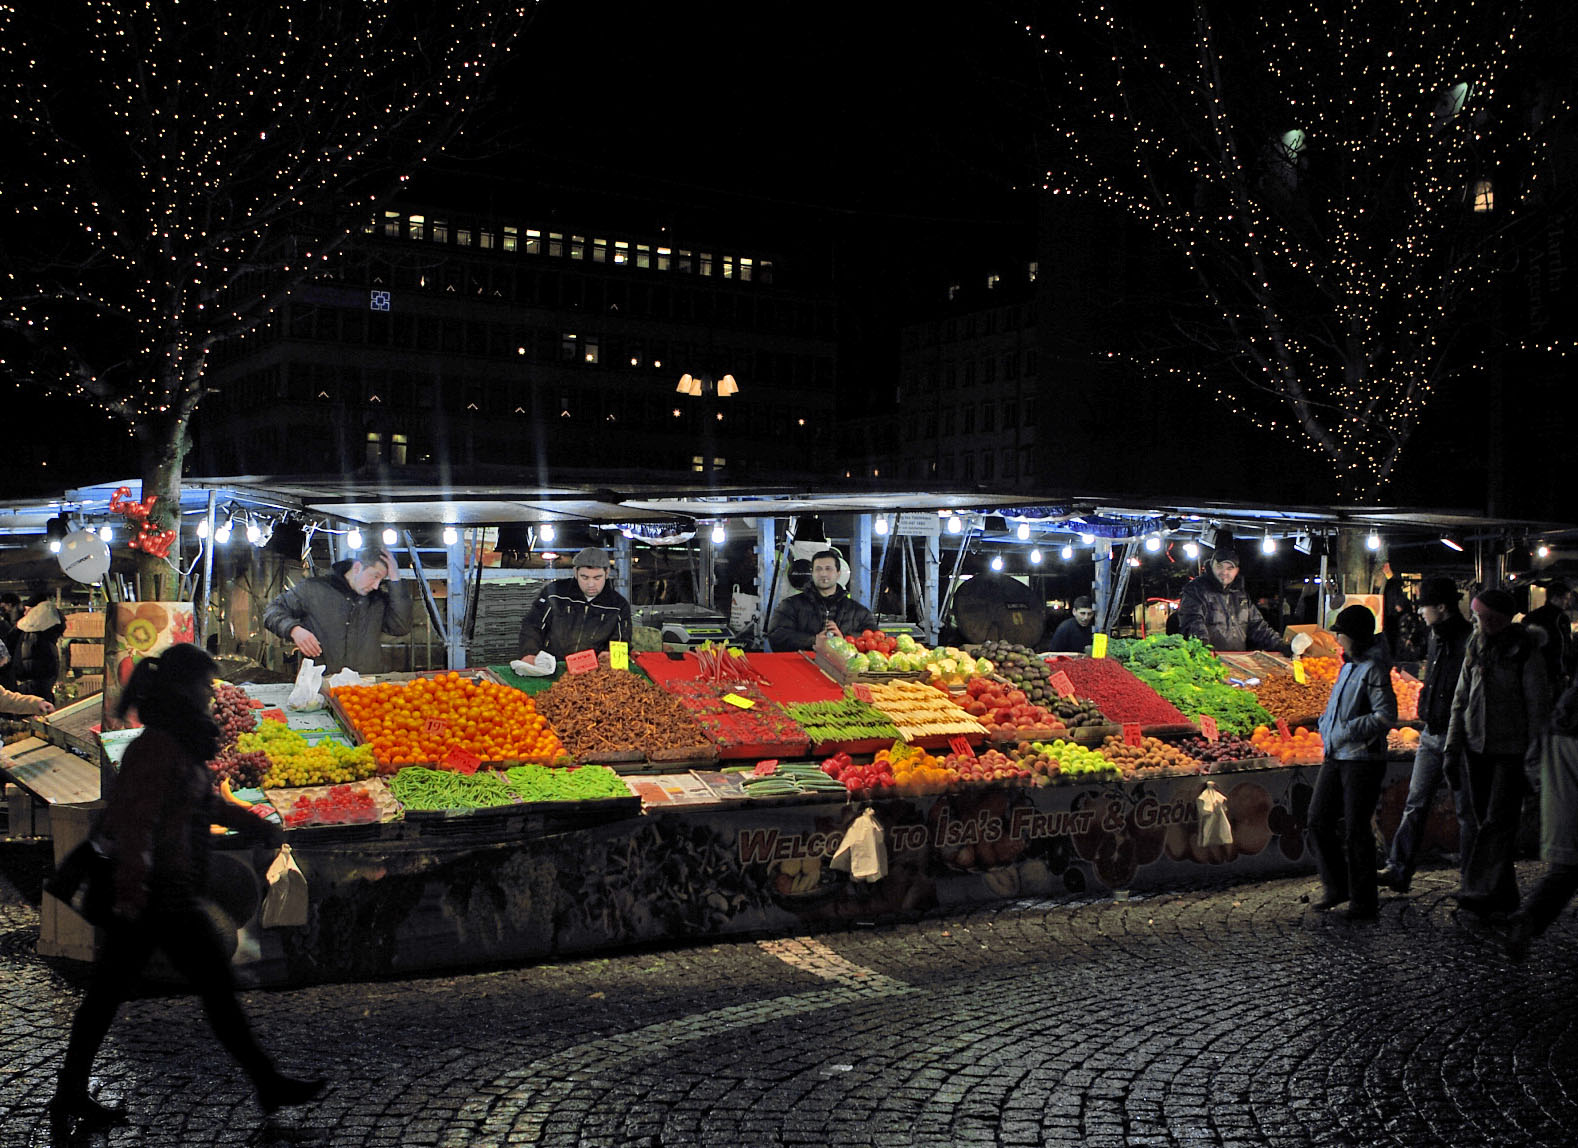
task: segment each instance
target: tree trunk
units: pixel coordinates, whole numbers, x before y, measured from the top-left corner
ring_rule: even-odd
[[[145,504],[150,494],[158,497],[147,519],[149,526],[158,531],[175,530],[175,536],[166,555],[161,557],[137,549],[136,595],[140,601],[173,601],[180,595],[180,505],[182,468],[188,445],[187,436],[188,416],[171,414],[150,421],[139,435],[142,463],[142,489],[139,497]]]

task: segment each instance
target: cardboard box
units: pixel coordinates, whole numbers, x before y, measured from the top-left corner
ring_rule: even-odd
[[[1312,640],[1312,645],[1304,651],[1304,656],[1341,657],[1341,650],[1334,635],[1314,624],[1288,625],[1283,634],[1284,640],[1291,643],[1294,636],[1301,633],[1309,635]]]

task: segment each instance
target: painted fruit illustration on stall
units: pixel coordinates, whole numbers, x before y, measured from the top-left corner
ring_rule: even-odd
[[[1166,850],[1170,858],[1205,864],[1220,864],[1229,862],[1242,855],[1255,855],[1264,850],[1276,834],[1272,826],[1274,810],[1271,796],[1264,786],[1254,782],[1241,782],[1227,791],[1227,811],[1233,839],[1229,844],[1200,845],[1197,821],[1170,826],[1166,835]]]
[[[1096,877],[1109,889],[1126,889],[1140,868],[1156,861],[1162,854],[1170,830],[1156,825],[1141,827],[1136,816],[1137,801],[1117,790],[1089,791],[1076,797],[1071,807],[1075,812],[1090,810],[1095,814],[1084,831],[1073,834],[1074,848],[1080,857],[1091,863]],[[1143,787],[1135,795],[1136,799],[1144,797]]]
[[[195,641],[195,615],[191,602],[121,602],[112,606],[107,619],[111,628],[106,637],[106,664],[104,700],[104,728],[118,728],[113,715],[121,691],[138,663],[147,658],[156,656],[172,645]]]

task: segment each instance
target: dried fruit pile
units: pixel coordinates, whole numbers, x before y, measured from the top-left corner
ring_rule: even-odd
[[[1274,717],[1292,721],[1321,714],[1326,707],[1332,688],[1330,684],[1311,681],[1300,683],[1290,675],[1272,674],[1263,677],[1253,691],[1260,704]]]
[[[1222,735],[1214,743],[1202,736],[1190,736],[1176,743],[1179,749],[1205,764],[1245,760],[1263,757],[1263,752],[1248,740],[1232,735]]]
[[[647,756],[710,744],[702,730],[679,700],[643,678],[624,670],[600,669],[566,676],[535,698],[539,712],[551,722],[565,750],[580,760],[593,759],[603,753],[626,755],[636,751]]]

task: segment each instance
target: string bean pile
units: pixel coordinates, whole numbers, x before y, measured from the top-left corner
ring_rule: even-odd
[[[891,741],[899,739],[899,730],[884,712],[849,695],[847,690],[843,700],[792,704],[785,707],[790,716],[808,733],[814,743],[853,741],[879,738]]]
[[[622,778],[607,766],[591,765],[567,769],[528,764],[507,769],[504,774],[511,790],[526,802],[585,800],[633,796]]]
[[[503,777],[493,771],[480,771],[470,775],[413,766],[402,769],[388,780],[389,789],[407,810],[424,811],[491,808],[514,804],[516,799]]]

